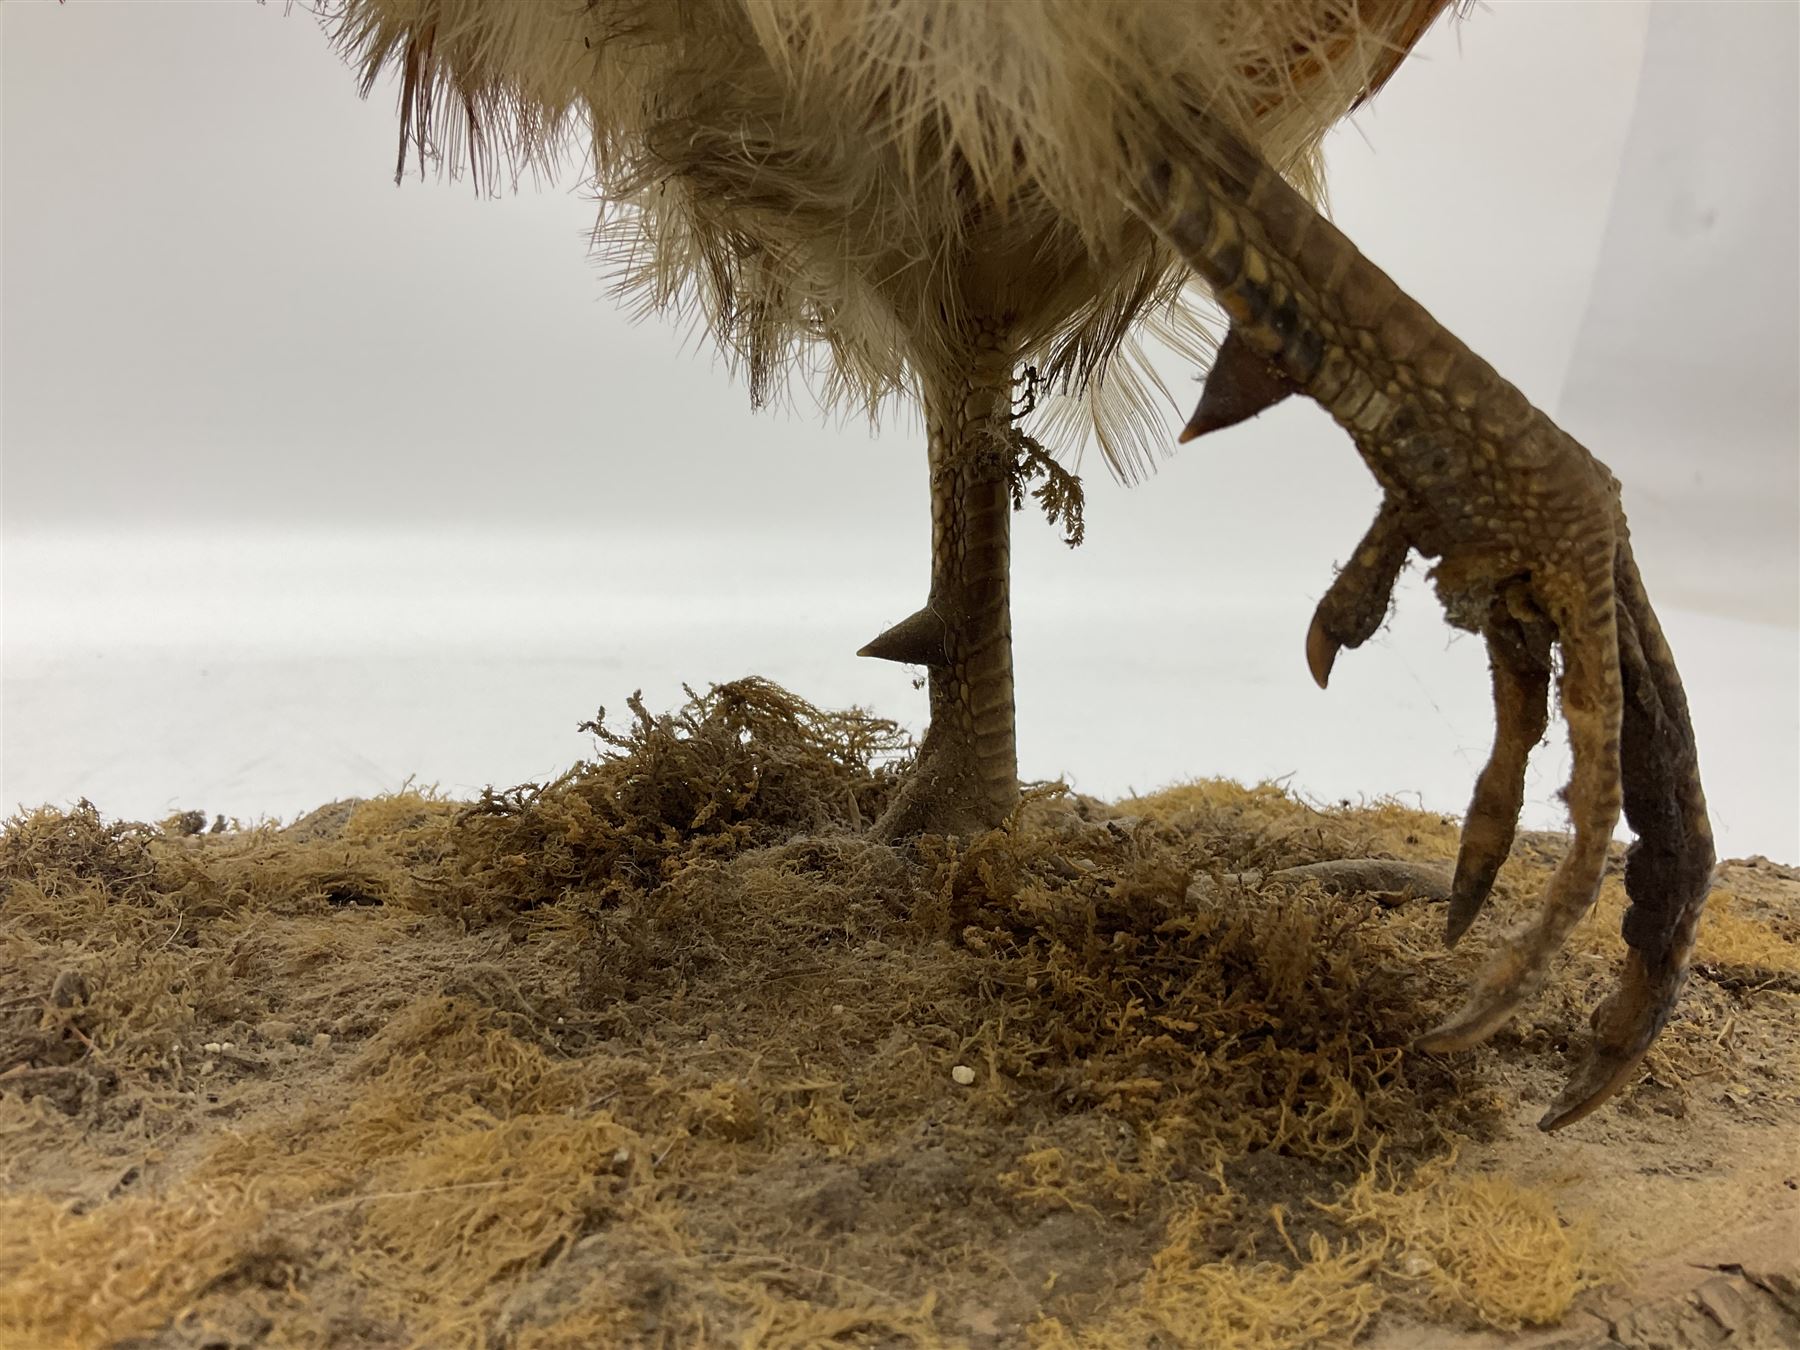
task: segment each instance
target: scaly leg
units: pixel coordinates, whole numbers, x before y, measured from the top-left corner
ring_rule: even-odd
[[[1595,1043],[1542,1123],[1548,1130],[1581,1117],[1619,1088],[1670,1015],[1688,963],[1713,861],[1684,694],[1632,560],[1617,483],[1600,463],[1366,260],[1221,119],[1197,106],[1186,125],[1160,127],[1143,148],[1141,188],[1131,203],[1211,286],[1233,324],[1189,434],[1225,427],[1296,391],[1316,399],[1350,435],[1386,495],[1366,565],[1346,569],[1322,603],[1308,642],[1309,664],[1322,683],[1337,652],[1383,609],[1403,544],[1439,561],[1432,575],[1450,622],[1487,636],[1494,665],[1497,723],[1495,752],[1477,787],[1459,863],[1452,937],[1477,913],[1512,837],[1521,798],[1524,760],[1542,727],[1549,643],[1563,648],[1562,702],[1575,759],[1568,799],[1575,836],[1534,921],[1506,939],[1462,1011],[1420,1043],[1433,1051],[1467,1047],[1490,1035],[1542,983],[1553,955],[1594,901],[1621,803],[1638,838],[1628,862],[1627,961],[1620,986],[1594,1013]]]
[[[1003,336],[991,333],[972,343],[964,371],[926,385],[925,409],[929,436],[933,539],[931,586],[926,606],[862,648],[861,654],[927,667],[931,719],[915,768],[875,830],[888,839],[923,833],[967,833],[999,826],[1018,799],[1010,614],[1011,415],[1012,363]]]

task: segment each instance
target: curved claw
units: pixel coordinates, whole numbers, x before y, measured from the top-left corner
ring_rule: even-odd
[[[1306,638],[1306,655],[1310,673],[1321,689],[1326,688],[1338,653],[1344,647],[1358,647],[1377,631],[1391,607],[1393,589],[1411,549],[1398,506],[1386,498],[1369,528],[1316,607]]]
[[[1447,912],[1444,940],[1446,947],[1454,947],[1469,930],[1485,905],[1498,869],[1498,865],[1469,881],[1459,877],[1454,885]]]
[[[1627,958],[1622,985],[1596,1008],[1591,1019],[1595,1041],[1538,1126],[1549,1132],[1584,1118],[1624,1086],[1665,1024],[1681,988],[1683,972],[1664,970],[1659,977],[1651,975],[1641,954],[1634,951]]]
[[[1306,641],[1306,657],[1310,674],[1320,689],[1326,689],[1338,653],[1341,649],[1340,644],[1331,638],[1319,616],[1316,613],[1309,626]]]
[[[1528,980],[1530,961],[1514,957],[1494,962],[1483,975],[1461,1010],[1450,1019],[1416,1039],[1414,1049],[1427,1053],[1450,1053],[1470,1049],[1484,1042],[1509,1020],[1522,1002],[1535,991],[1541,980]]]

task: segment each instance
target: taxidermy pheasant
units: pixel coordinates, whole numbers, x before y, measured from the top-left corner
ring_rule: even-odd
[[[931,719],[915,771],[879,828],[891,837],[999,825],[1018,800],[1009,601],[1009,521],[1026,488],[1078,532],[1079,487],[1020,426],[1020,403],[1051,395],[1037,425],[1054,441],[1093,433],[1116,472],[1136,470],[1156,435],[1136,333],[1148,329],[1212,361],[1187,438],[1226,427],[1297,391],[1319,402],[1349,435],[1385,493],[1380,513],[1316,609],[1305,648],[1321,686],[1339,652],[1372,636],[1409,551],[1437,560],[1432,578],[1450,621],[1487,641],[1498,734],[1473,796],[1455,872],[1448,938],[1457,940],[1480,912],[1514,836],[1528,753],[1546,728],[1554,648],[1575,764],[1567,795],[1575,836],[1534,921],[1507,937],[1461,1012],[1421,1042],[1427,1051],[1466,1048],[1489,1036],[1542,984],[1551,958],[1595,899],[1621,806],[1638,837],[1626,864],[1628,953],[1620,984],[1593,1015],[1593,1046],[1542,1123],[1549,1129],[1581,1117],[1619,1088],[1673,1011],[1710,881],[1713,853],[1683,689],[1633,560],[1616,482],[1604,467],[1373,266],[1310,203],[1323,131],[1385,81],[1446,0],[535,0],[345,0],[327,22],[368,87],[389,67],[401,77],[401,151],[469,167],[485,185],[579,145],[605,204],[597,235],[650,306],[698,311],[761,401],[795,370],[816,377],[828,396],[872,408],[894,393],[920,399],[927,427],[932,509],[931,583],[924,605],[864,650],[928,669]],[[1208,294],[1230,321],[1215,352],[1201,320]]]

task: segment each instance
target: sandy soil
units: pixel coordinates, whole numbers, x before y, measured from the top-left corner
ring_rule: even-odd
[[[1264,789],[1205,782],[1110,806],[1048,793],[987,839],[888,848],[858,832],[892,787],[899,742],[885,723],[819,711],[751,682],[635,724],[560,782],[457,804],[415,794],[327,806],[291,826],[209,829],[203,815],[124,826],[85,808],[15,819],[0,844],[0,1344],[16,1347],[910,1345],[1790,1346],[1800,1330],[1800,873],[1756,858],[1724,867],[1682,1011],[1617,1104],[1554,1137],[1533,1127],[1620,949],[1616,876],[1538,1003],[1483,1050],[1443,1061],[1411,1053],[1408,1041],[1450,1006],[1506,921],[1527,909],[1562,841],[1524,835],[1472,940],[1445,954],[1432,900],[1283,868],[1374,857],[1441,867],[1455,853],[1455,822],[1389,805],[1324,807]]]

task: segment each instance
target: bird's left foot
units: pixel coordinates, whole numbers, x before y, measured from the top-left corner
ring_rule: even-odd
[[[1451,622],[1486,638],[1498,711],[1495,749],[1475,788],[1454,880],[1448,936],[1454,941],[1478,917],[1514,835],[1527,755],[1547,722],[1552,648],[1561,649],[1560,697],[1575,761],[1566,794],[1574,837],[1534,920],[1506,937],[1460,1012],[1419,1042],[1425,1050],[1460,1050],[1485,1040],[1542,984],[1551,958],[1596,899],[1621,806],[1638,839],[1627,856],[1626,966],[1619,987],[1593,1015],[1594,1044],[1542,1124],[1551,1129],[1587,1114],[1623,1083],[1669,1016],[1682,983],[1714,861],[1684,691],[1632,557],[1616,480],[1593,457],[1372,264],[1214,111],[1200,104],[1158,133],[1133,205],[1209,286],[1231,322],[1183,440],[1227,427],[1295,393],[1315,399],[1349,435],[1386,494],[1382,512],[1320,604],[1307,643],[1308,666],[1323,684],[1341,647],[1358,645],[1379,626],[1409,548],[1438,560],[1432,578]]]
[[[1628,954],[1619,986],[1592,1015],[1593,1045],[1540,1124],[1552,1130],[1586,1115],[1620,1088],[1670,1017],[1684,979],[1714,860],[1681,684],[1630,552],[1610,478],[1598,464],[1582,548],[1571,560],[1543,558],[1494,582],[1491,552],[1459,546],[1441,521],[1423,527],[1443,557],[1434,576],[1452,623],[1480,630],[1487,644],[1496,714],[1496,738],[1469,808],[1452,885],[1446,939],[1454,945],[1479,917],[1513,841],[1523,798],[1527,757],[1547,728],[1553,645],[1562,648],[1561,702],[1570,733],[1575,768],[1566,795],[1575,832],[1571,849],[1549,883],[1541,909],[1531,921],[1504,937],[1461,1010],[1417,1042],[1422,1051],[1445,1052],[1470,1048],[1488,1038],[1543,986],[1551,960],[1596,898],[1621,804],[1638,837],[1626,860]],[[1323,688],[1341,648],[1359,646],[1380,626],[1418,524],[1390,499],[1318,606],[1305,643],[1309,668]]]

